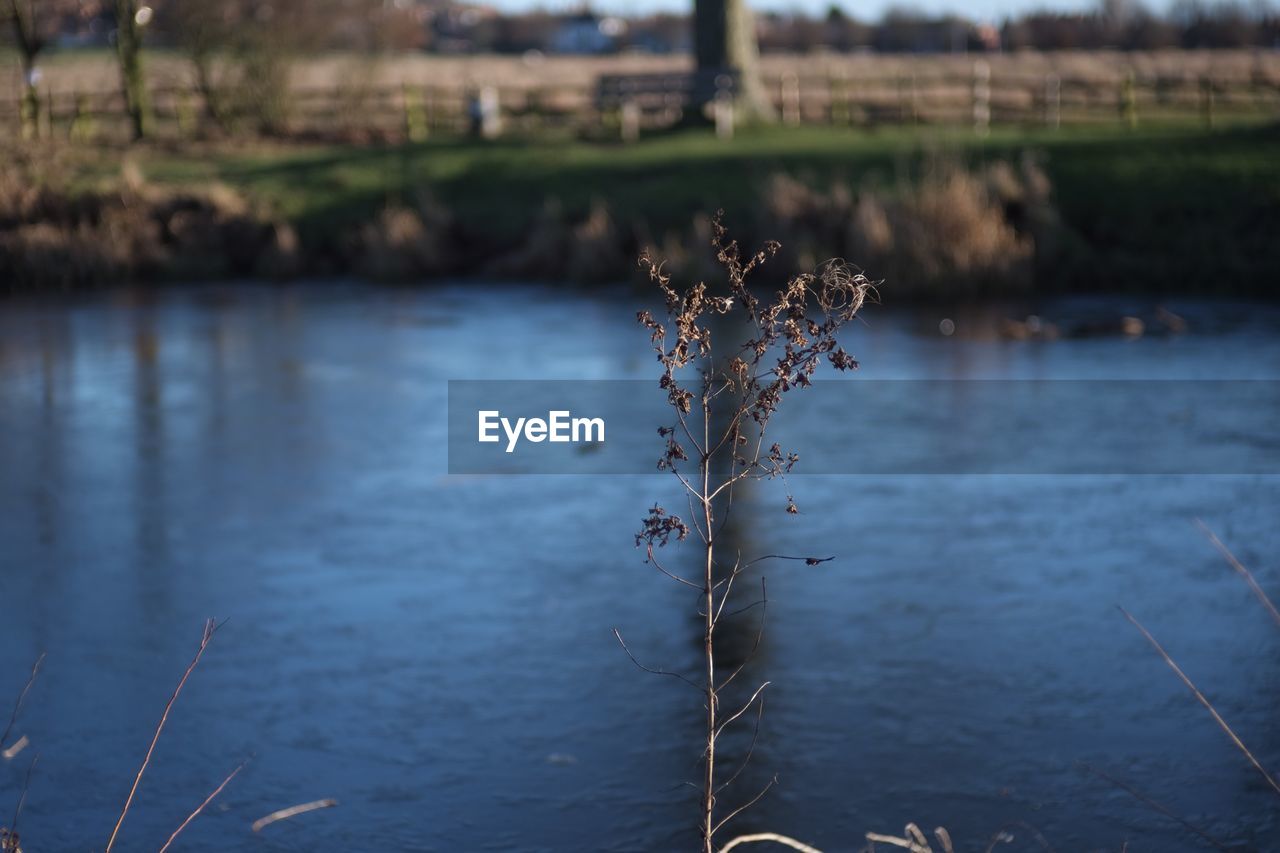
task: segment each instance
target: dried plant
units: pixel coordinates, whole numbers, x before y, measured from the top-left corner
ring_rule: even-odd
[[[1280,779],[1261,763],[1259,759],[1223,717],[1217,708],[1149,630],[1123,607],[1118,607],[1119,612],[1138,631],[1157,654],[1208,712],[1217,725],[1260,775],[1271,790],[1280,795]],[[1234,570],[1244,579],[1253,593],[1276,624],[1280,626],[1280,612],[1250,572],[1207,525],[1198,518],[1192,522],[1200,530]],[[1157,812],[1173,820],[1217,849],[1229,849],[1229,845],[1212,836],[1130,785],[1101,770],[1085,764],[1086,769],[1128,793]]]
[[[197,666],[221,624],[209,618],[205,623],[200,643],[192,659],[174,689],[155,728],[150,744],[134,779],[132,786],[106,845],[105,853],[111,853],[118,839],[121,828],[130,810],[142,780],[149,766],[158,742],[167,723],[170,714],[185,685]],[[161,850],[166,852],[177,838],[242,769],[243,763],[225,777],[223,781],[184,821],[165,843]]]
[[[837,343],[837,334],[875,293],[871,281],[842,262],[829,262],[815,273],[796,275],[770,300],[762,300],[748,287],[748,276],[779,251],[775,241],[745,258],[717,218],[713,225],[713,246],[727,281],[716,292],[703,281],[677,290],[658,262],[645,255],[640,262],[665,300],[665,318],[657,319],[648,311],[638,312],[662,369],[659,381],[675,420],[657,430],[665,445],[657,467],[676,476],[687,494],[690,512],[688,522],[658,505],[651,508],[635,540],[645,551],[646,561],[672,580],[698,591],[704,670],[697,678],[641,665],[614,631],[633,662],[647,671],[676,677],[699,690],[705,702],[705,744],[701,760],[699,827],[704,853],[714,851],[714,836],[736,816],[759,800],[774,782],[732,810],[720,809],[717,798],[736,780],[752,756],[749,749],[736,771],[724,775],[716,761],[718,740],[730,725],[754,718],[758,730],[766,681],[751,691],[746,703],[722,710],[722,693],[743,671],[759,646],[767,597],[762,577],[760,599],[746,609],[725,611],[734,582],[751,567],[773,559],[802,561],[813,566],[833,558],[768,554],[744,561],[738,553],[730,566],[716,552],[731,507],[735,487],[748,480],[784,478],[798,462],[798,454],[764,443],[767,426],[787,393],[808,386],[823,360],[839,371],[855,370],[859,364]],[[717,673],[716,632],[721,622],[760,605],[760,623],[752,651],[728,674]],[[657,553],[668,544],[692,538],[699,543],[700,578],[690,579],[663,565]],[[734,332],[720,328],[736,317],[743,322],[745,343],[716,348],[712,337]],[[798,507],[787,489],[786,513],[798,514]]]

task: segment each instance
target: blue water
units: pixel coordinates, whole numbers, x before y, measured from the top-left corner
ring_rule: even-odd
[[[406,291],[323,284],[304,288],[204,287],[148,296],[122,291],[65,302],[0,303],[0,725],[39,653],[48,657],[16,728],[32,746],[0,767],[0,824],[6,824],[32,756],[40,756],[19,828],[28,851],[102,849],[166,700],[195,649],[204,617],[227,618],[178,702],[117,848],[154,850],[237,763],[250,764],[183,837],[182,850],[666,850],[696,842],[694,792],[702,705],[687,686],[637,671],[610,636],[616,626],[646,664],[696,672],[699,640],[691,596],[644,565],[631,540],[647,505],[677,496],[663,477],[447,477],[444,382],[451,378],[637,378],[655,373],[629,292],[590,295],[535,287]],[[1274,476],[801,476],[790,483],[803,514],[786,517],[782,492],[765,483],[742,495],[732,533],[744,551],[823,553],[832,563],[768,568],[768,631],[742,682],[772,681],[753,761],[725,802],[747,798],[777,774],[778,784],[735,828],[784,832],[826,850],[859,849],[866,831],[899,833],[906,822],[947,827],[962,850],[981,850],[1006,825],[1016,841],[997,850],[1038,850],[1027,824],[1060,850],[1201,850],[1194,836],[1080,765],[1094,765],[1242,850],[1275,848],[1278,798],[1116,609],[1122,603],[1156,634],[1265,764],[1280,768],[1280,630],[1189,520],[1201,516],[1280,598],[1280,484]],[[1280,378],[1280,311],[1267,305],[1170,303],[1191,325],[1185,336],[1008,342],[992,332],[1014,310],[869,309],[846,343],[868,378]],[[1151,311],[1148,303],[1096,299],[1039,306],[1053,318]],[[325,797],[341,804],[251,833],[250,823],[275,809]],[[906,420],[880,425],[899,442],[948,440]],[[752,644],[755,613],[724,634],[728,656]],[[936,333],[944,313],[956,319],[957,335]],[[746,746],[726,739],[726,761]]]

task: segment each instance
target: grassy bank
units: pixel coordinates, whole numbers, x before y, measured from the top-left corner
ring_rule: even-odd
[[[892,208],[943,167],[978,174],[976,208],[1004,211],[1006,223],[957,225],[948,219],[927,240],[967,243],[996,226],[1033,242],[1034,271],[1011,283],[981,266],[965,273],[970,285],[1066,290],[1134,290],[1269,295],[1280,258],[1280,126],[1239,125],[1216,129],[1184,125],[1080,128],[1058,131],[998,129],[983,141],[966,132],[905,128],[872,132],[819,128],[776,128],[743,133],[727,144],[701,132],[672,133],[629,146],[571,140],[475,142],[439,139],[411,146],[357,147],[240,146],[176,150],[145,148],[109,152],[67,149],[48,170],[76,193],[117,183],[124,157],[155,187],[194,187],[216,182],[246,196],[262,216],[297,230],[303,269],[324,272],[358,269],[395,276],[489,272],[594,278],[625,276],[623,256],[647,245],[677,251],[697,244],[706,213],[722,207],[737,232],[803,240],[814,255],[845,254],[880,275],[859,253],[862,200],[874,197],[891,225],[933,207],[954,208],[946,197]],[[1030,161],[1048,185],[1035,192],[992,190],[991,163],[1023,167]],[[419,260],[371,270],[352,260],[356,244],[390,251],[408,242]],[[600,257],[578,263],[576,273],[562,256],[595,239]],[[944,291],[950,278],[942,271],[912,283],[911,290]],[[504,270],[493,258],[536,255],[545,254]],[[779,191],[813,196],[780,204]],[[1043,205],[1030,228],[1024,205]],[[394,218],[407,210],[418,222]]]

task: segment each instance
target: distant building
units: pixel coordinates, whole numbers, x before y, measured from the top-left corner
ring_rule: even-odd
[[[501,17],[494,7],[447,2],[431,10],[427,22],[427,28],[429,45],[434,51],[442,53],[473,53],[480,45],[477,36],[482,35],[484,30]]]
[[[896,12],[888,14],[879,27],[873,39],[873,47],[880,52],[929,53],[964,53],[970,48],[971,24],[963,18],[952,16],[941,18],[924,18],[911,13]]]
[[[618,48],[619,39],[626,34],[626,23],[620,18],[600,15],[587,11],[564,18],[552,36],[548,48],[552,53],[569,54],[603,54],[613,52]]]

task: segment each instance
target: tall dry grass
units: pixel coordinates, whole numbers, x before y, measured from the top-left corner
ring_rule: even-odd
[[[816,188],[788,174],[777,174],[771,179],[762,208],[763,226],[796,248],[795,262],[807,267],[831,255],[854,258],[881,275],[897,295],[1031,290],[1038,247],[1050,245],[1057,218],[1052,209],[1049,180],[1032,160],[1015,163],[1000,161],[973,169],[951,159],[934,158],[919,178],[886,187],[867,182],[860,186],[838,183]]]
[[[0,266],[7,289],[65,289],[140,279],[200,279],[247,276],[278,278],[309,272],[348,272],[379,281],[418,281],[458,275],[596,283],[624,279],[635,254],[647,250],[665,257],[670,272],[696,279],[712,276],[716,267],[710,216],[696,211],[683,224],[655,226],[645,213],[621,210],[602,197],[577,210],[550,196],[515,243],[480,224],[467,221],[424,187],[353,226],[334,224],[311,240],[325,243],[310,259],[294,228],[240,193],[216,182],[196,189],[159,187],[127,164],[116,179],[98,188],[71,188],[56,158],[27,151],[0,166]],[[781,239],[786,266],[811,269],[830,257],[856,258],[888,282],[896,296],[1018,292],[1034,288],[1036,268],[1054,256],[1063,231],[1053,207],[1049,181],[1031,158],[969,166],[957,158],[936,155],[916,175],[886,184],[875,179],[814,181],[779,171],[757,185],[752,214],[733,224],[747,240]]]
[[[11,290],[76,288],[147,277],[276,276],[295,273],[299,264],[297,236],[288,224],[271,221],[234,190],[215,182],[199,190],[162,188],[147,182],[141,173],[127,165],[109,189],[75,189],[62,182],[56,168],[40,161],[36,154],[0,163],[0,270],[4,270],[4,286]]]

